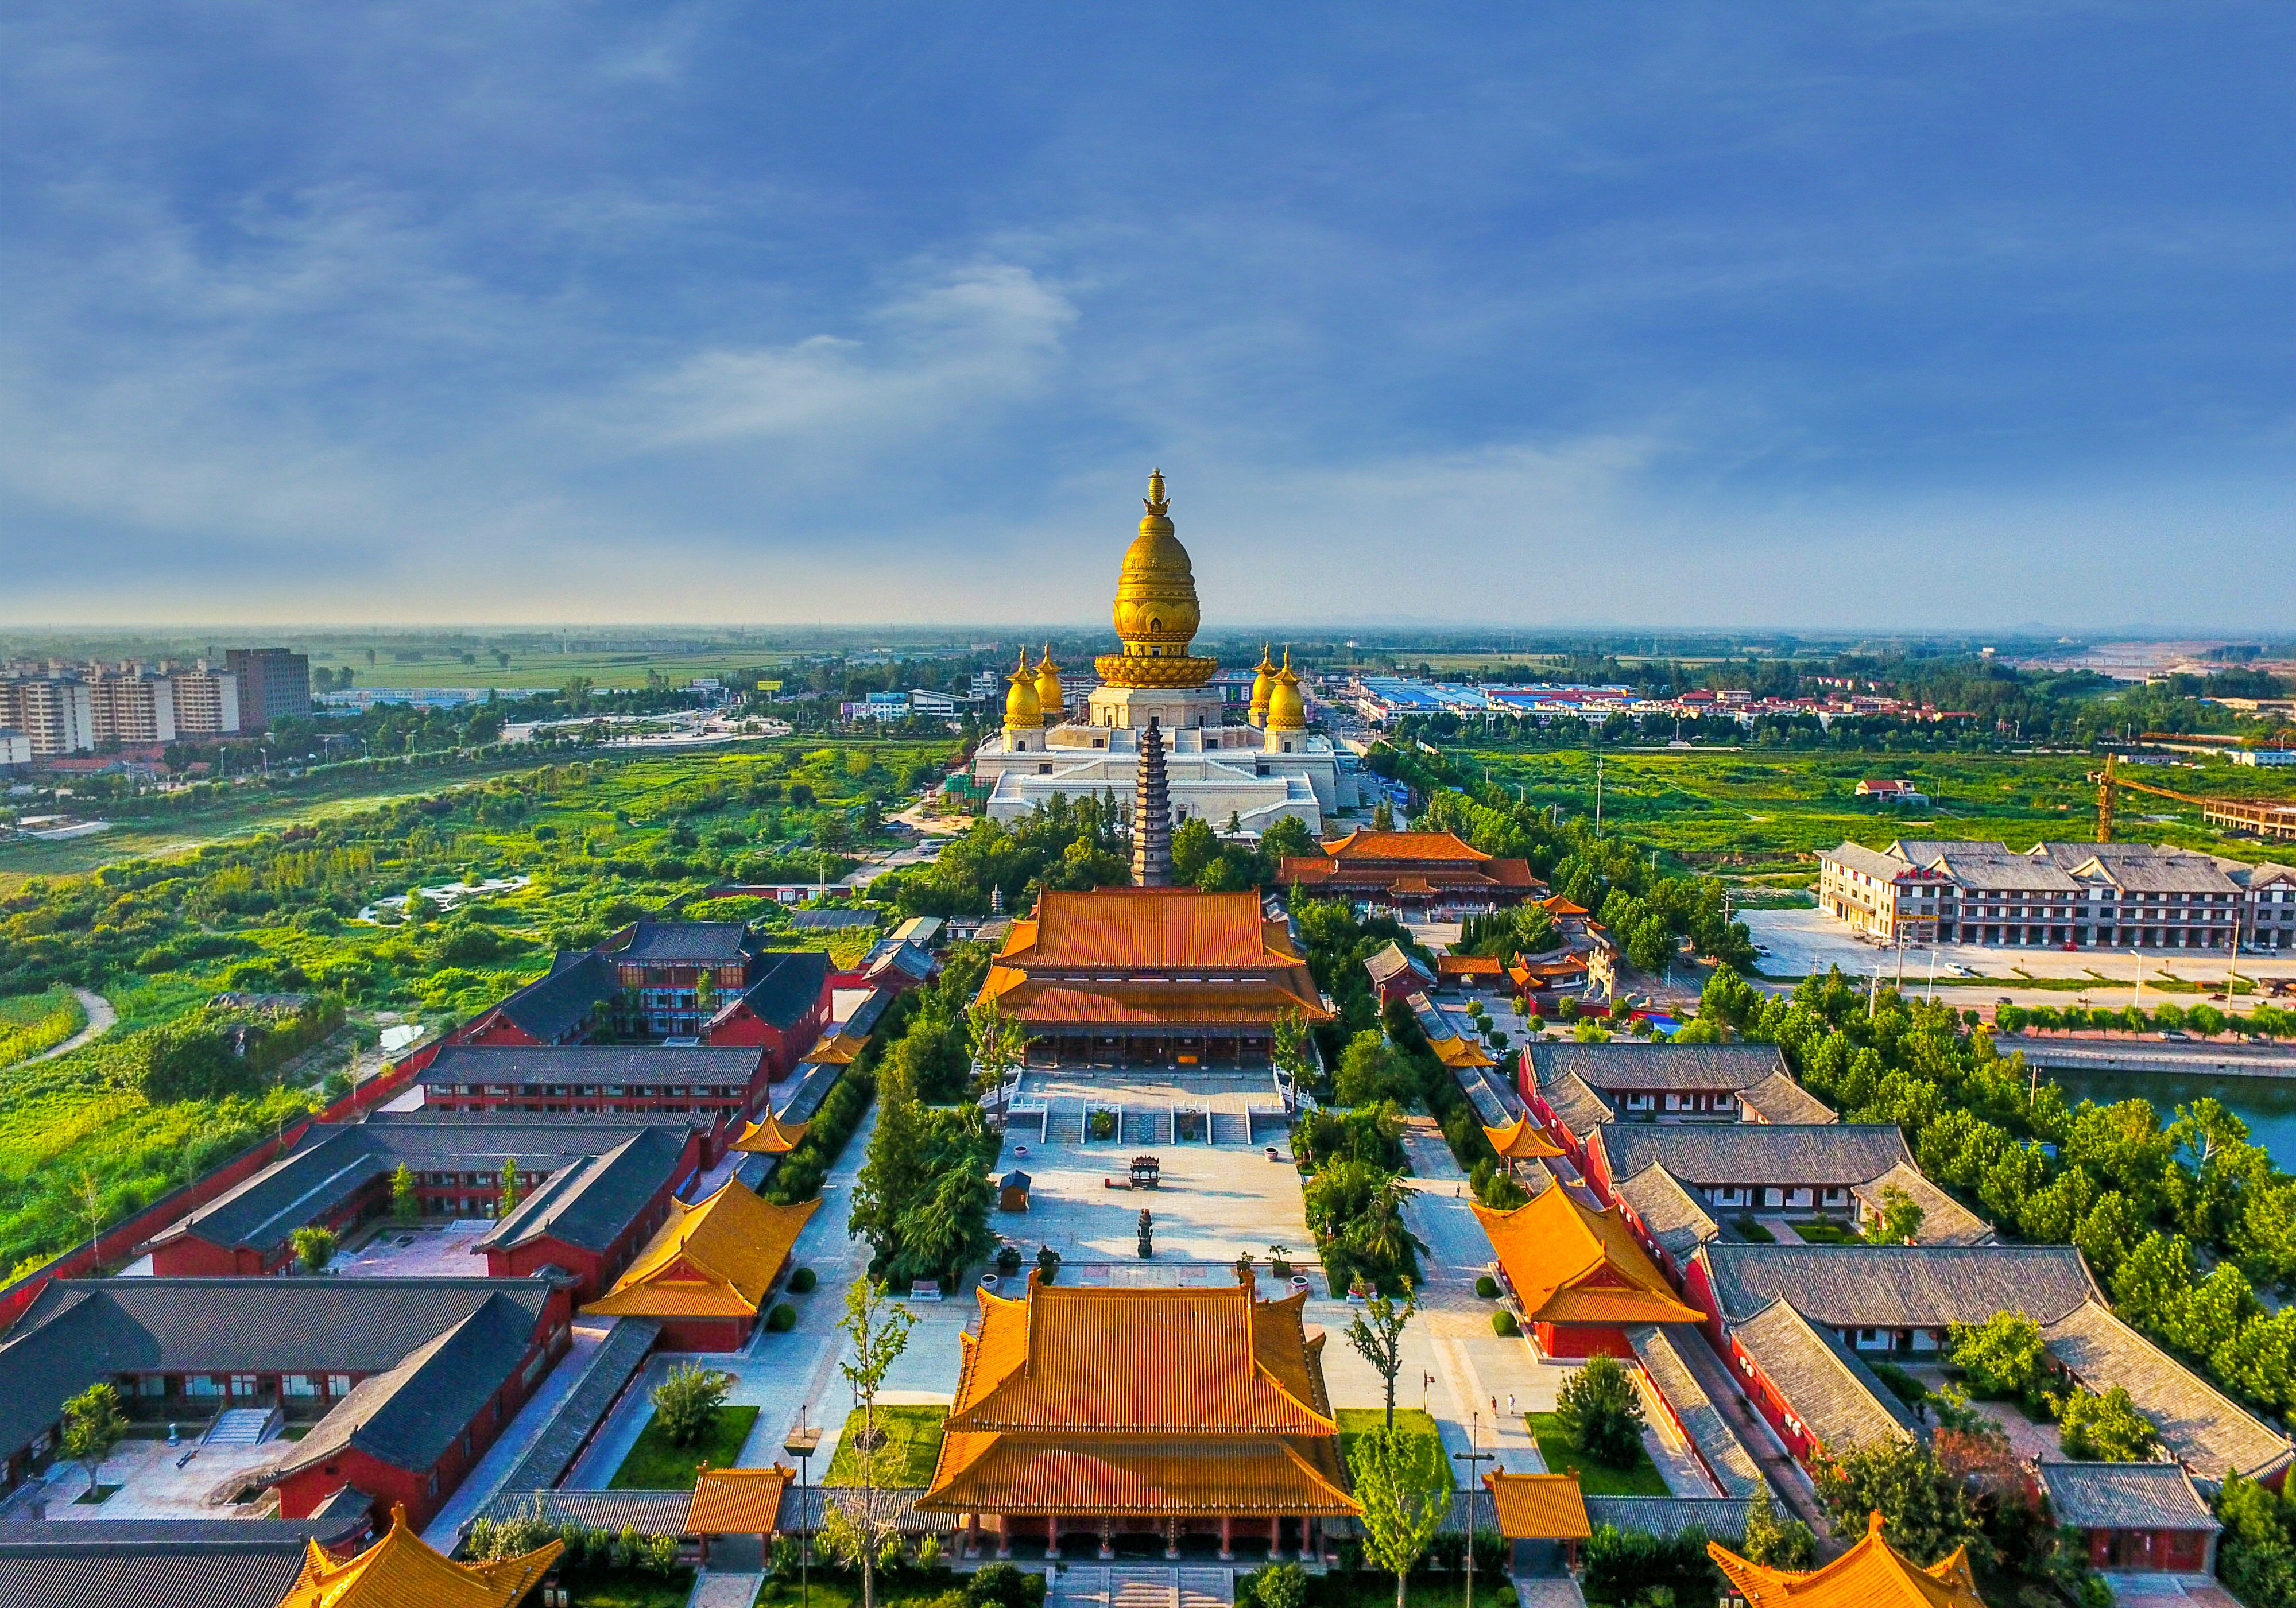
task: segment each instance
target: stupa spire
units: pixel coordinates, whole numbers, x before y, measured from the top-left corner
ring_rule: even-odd
[[[1163,741],[1158,718],[1152,716],[1139,737],[1137,775],[1133,827],[1133,883],[1138,887],[1164,887],[1171,885],[1171,824]]]

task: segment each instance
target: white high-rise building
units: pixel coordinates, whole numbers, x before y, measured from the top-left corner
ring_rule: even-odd
[[[53,673],[14,676],[0,679],[0,727],[12,727],[29,739],[32,758],[47,759],[91,751],[95,743],[91,694],[87,683],[75,677]]]

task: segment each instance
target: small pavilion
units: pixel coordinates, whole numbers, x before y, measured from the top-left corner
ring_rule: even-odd
[[[800,1232],[821,1203],[819,1197],[794,1207],[769,1203],[733,1178],[699,1203],[673,1202],[672,1214],[607,1294],[580,1309],[585,1315],[649,1317],[662,1323],[661,1346],[670,1350],[731,1350],[746,1343],[769,1292],[788,1261]]]
[[[765,1467],[742,1467],[712,1470],[705,1466],[699,1472],[685,1532],[700,1538],[702,1563],[708,1564],[712,1538],[756,1536],[762,1541],[777,1532],[782,1496],[796,1476],[794,1471],[779,1464]]]
[[[429,1545],[407,1525],[405,1507],[394,1506],[390,1529],[373,1546],[346,1560],[338,1560],[315,1540],[308,1543],[303,1569],[277,1608],[511,1608],[521,1602],[557,1561],[565,1545],[559,1539],[520,1556],[483,1563],[456,1563]]]
[[[994,1531],[997,1557],[1011,1557],[1016,1541],[1042,1545],[1049,1560],[1083,1542],[1108,1559],[1119,1536],[1154,1536],[1175,1559],[1192,1537],[1201,1545],[1215,1538],[1224,1561],[1246,1539],[1263,1544],[1271,1561],[1285,1555],[1287,1540],[1308,1560],[1324,1555],[1327,1522],[1361,1512],[1344,1487],[1337,1427],[1324,1384],[1322,1330],[1303,1324],[1305,1293],[1262,1301],[1249,1284],[1199,1288],[1075,1288],[1041,1285],[1032,1271],[1021,1300],[979,1292],[979,1334],[962,1334],[962,1370],[933,1481],[916,1509],[962,1516],[968,1555],[979,1555],[983,1530]]]
[[[1578,1545],[1591,1537],[1591,1525],[1577,1473],[1524,1473],[1493,1472],[1482,1476],[1493,1496],[1498,1530],[1521,1563],[1521,1547],[1543,1544],[1562,1546],[1565,1568],[1575,1573],[1578,1566]]]
[[[1508,1176],[1513,1177],[1517,1163],[1560,1158],[1566,1153],[1550,1139],[1545,1129],[1526,1113],[1505,1128],[1484,1127],[1483,1131],[1498,1157],[1506,1164]]]
[[[1557,1184],[1512,1211],[1497,1211],[1477,1203],[1472,1207],[1496,1251],[1505,1283],[1519,1304],[1540,1351],[1550,1357],[1635,1356],[1625,1331],[1641,1324],[1702,1323],[1705,1315],[1683,1304],[1632,1234],[1616,1206],[1598,1211],[1579,1202],[1567,1185]]]
[[[1986,1608],[1977,1591],[1964,1546],[1929,1567],[1916,1564],[1884,1538],[1882,1514],[1874,1512],[1865,1536],[1838,1558],[1813,1571],[1792,1571],[1751,1563],[1716,1543],[1709,1543],[1708,1553],[1726,1579],[1734,1595],[1744,1598],[1750,1608],[1876,1608],[1876,1604],[1900,1604],[1904,1608]]]
[[[734,1151],[755,1154],[781,1155],[793,1151],[801,1141],[810,1124],[803,1122],[784,1125],[768,1105],[762,1120],[750,1121],[728,1148]]]

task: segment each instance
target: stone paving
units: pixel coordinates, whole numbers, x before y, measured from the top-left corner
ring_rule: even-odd
[[[61,1459],[51,1467],[37,1500],[45,1500],[48,1519],[61,1521],[178,1518],[224,1520],[250,1515],[259,1504],[238,1508],[214,1499],[216,1491],[234,1476],[265,1467],[285,1455],[289,1443],[276,1438],[258,1444],[205,1447],[179,1469],[176,1462],[192,1449],[197,1435],[189,1433],[181,1444],[170,1447],[164,1440],[133,1439],[122,1441],[101,1467],[101,1483],[123,1488],[100,1505],[80,1505],[76,1499],[89,1489],[86,1473],[78,1464]]]
[[[472,1247],[496,1226],[489,1221],[459,1220],[452,1223],[405,1226],[386,1222],[352,1246],[339,1251],[327,1268],[333,1276],[357,1277],[483,1277],[488,1276],[488,1258],[482,1253],[473,1253]]]

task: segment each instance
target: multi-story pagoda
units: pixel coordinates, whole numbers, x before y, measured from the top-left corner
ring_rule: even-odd
[[[1332,742],[1309,731],[1304,694],[1288,660],[1279,668],[1263,650],[1249,709],[1231,708],[1212,682],[1219,663],[1191,652],[1201,616],[1190,556],[1175,534],[1163,476],[1152,473],[1138,532],[1123,560],[1112,614],[1120,650],[1093,660],[1100,682],[1079,701],[1065,688],[1047,647],[1040,664],[1029,665],[1025,651],[1010,678],[1003,730],[984,741],[976,753],[973,775],[992,819],[1014,821],[1058,795],[1132,798],[1144,734],[1154,722],[1164,750],[1174,822],[1194,816],[1223,827],[1232,816],[1254,832],[1290,816],[1318,833],[1327,815],[1355,801],[1352,776],[1342,776]]]
[[[1304,1292],[1275,1302],[1259,1300],[1248,1284],[1202,1289],[1073,1289],[1037,1284],[1033,1275],[1024,1300],[980,1292],[979,1333],[962,1335],[963,1366],[933,1480],[917,1509],[961,1516],[971,1553],[993,1531],[998,1557],[1010,1557],[1015,1540],[1042,1544],[1049,1559],[1083,1546],[1111,1557],[1118,1535],[1154,1534],[1175,1557],[1185,1536],[1217,1537],[1223,1559],[1246,1541],[1263,1545],[1271,1560],[1293,1545],[1305,1558],[1322,1555],[1324,1523],[1360,1512],[1344,1486],[1336,1424],[1323,1377],[1324,1332],[1303,1324]]]

